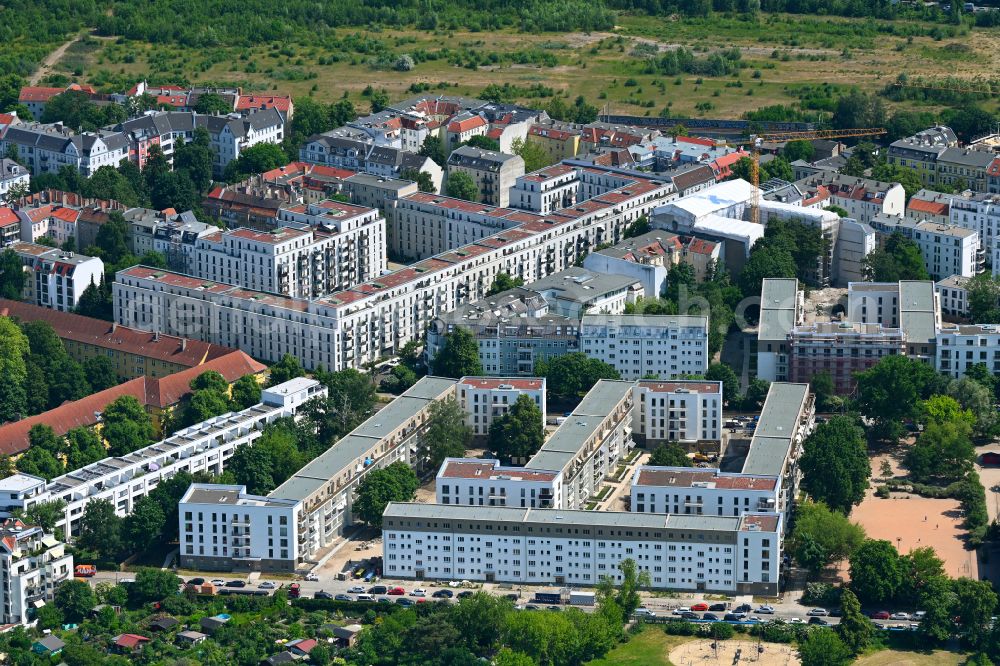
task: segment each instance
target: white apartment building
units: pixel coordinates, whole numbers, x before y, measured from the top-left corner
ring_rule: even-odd
[[[593,246],[618,239],[627,225],[646,213],[672,190],[667,183],[590,168],[582,170],[585,191],[591,198],[585,205],[549,216],[546,220],[507,230],[344,290],[310,300],[282,297],[155,269],[135,267],[119,271],[114,285],[115,317],[121,325],[238,347],[255,357],[274,362],[287,352],[295,356],[310,370],[321,364],[331,370],[356,367],[394,353],[409,340],[421,339],[435,317],[483,297],[499,273],[520,277],[528,283],[571,266]]]
[[[604,576],[620,583],[619,562],[633,558],[641,570],[649,573],[652,588],[744,594],[776,594],[778,587],[783,525],[779,514],[745,514],[739,517],[667,515],[552,509],[390,503],[383,517],[384,572],[387,577],[433,580],[465,580],[508,583],[595,586]]]
[[[455,391],[459,406],[465,411],[467,424],[472,428],[475,437],[486,437],[495,419],[505,414],[521,395],[526,395],[539,407],[542,416],[541,421],[543,428],[546,421],[546,378],[502,377],[467,377],[460,379]]]
[[[825,208],[829,206],[837,206],[847,211],[848,217],[862,223],[868,223],[878,215],[903,216],[905,212],[906,197],[904,189],[900,183],[879,181],[831,172],[822,171],[795,182],[795,186],[803,193],[802,207]]]
[[[446,458],[436,477],[436,502],[440,504],[459,504],[471,506],[508,506],[526,508],[550,508],[562,506],[562,473],[554,471],[530,470],[520,467],[505,467],[497,460]]]
[[[51,203],[36,206],[19,207],[15,212],[20,222],[20,240],[30,243],[36,243],[43,238],[47,238],[56,243],[60,247],[68,241],[75,241],[77,237],[77,225],[80,213],[78,208]]]
[[[968,197],[954,195],[951,200],[950,211],[950,224],[977,232],[980,240],[981,246],[988,251],[994,271],[1000,270],[996,262],[992,260],[992,251],[1000,237],[1000,195],[979,193]]]
[[[561,508],[576,509],[585,507],[587,500],[598,491],[604,478],[615,470],[618,461],[626,457],[635,445],[632,438],[633,408],[632,382],[600,380],[532,458],[525,464],[524,469],[561,473],[563,487]]]
[[[744,514],[784,512],[784,507],[778,504],[781,493],[781,480],[775,476],[761,476],[722,472],[718,469],[682,467],[662,467],[642,465],[635,472],[632,478],[630,511],[638,513],[659,513],[707,516],[727,516],[738,517]]]
[[[579,179],[577,169],[565,164],[557,164],[541,170],[518,177],[514,185],[510,190],[509,204],[511,207],[546,215],[560,209],[569,208],[575,204],[579,188]]]
[[[889,235],[897,232],[914,241],[919,247],[926,268],[931,277],[938,280],[953,275],[971,277],[984,270],[985,254],[980,242],[978,231],[950,225],[941,225],[930,222],[916,222],[902,218],[885,216],[874,217],[870,224],[880,235],[882,244]]]
[[[28,187],[30,184],[30,172],[13,160],[4,158],[0,160],[0,202],[6,202],[8,194],[12,189],[22,187]]]
[[[0,516],[5,517],[15,509],[27,509],[38,503],[59,500],[65,502],[62,517],[55,523],[67,539],[78,532],[80,520],[88,503],[96,499],[109,500],[119,516],[129,515],[138,499],[149,494],[162,480],[182,471],[193,473],[202,471],[214,474],[222,473],[228,460],[238,447],[254,442],[260,437],[266,425],[279,418],[296,416],[297,408],[314,398],[326,394],[326,389],[317,381],[305,378],[297,378],[262,391],[261,403],[239,412],[225,414],[177,431],[166,439],[121,457],[110,457],[47,481],[19,473],[0,482],[0,496],[10,496]]]
[[[955,275],[936,282],[935,288],[941,307],[942,315],[958,318],[968,317],[969,311],[968,293],[967,284],[970,279]]]
[[[633,388],[633,421],[636,435],[650,446],[656,443],[676,442],[690,447],[702,442],[719,442],[722,436],[723,392],[722,383],[702,380],[675,381],[639,380]]]
[[[292,554],[298,541],[298,532],[300,502],[276,499],[248,494],[245,486],[195,483],[190,486],[179,502],[179,551],[182,568],[206,571],[230,571],[237,570],[294,572],[295,560]]]
[[[648,315],[619,315],[587,314],[582,317],[580,332],[580,350],[589,357],[599,359],[615,368],[622,378],[635,380],[654,375],[661,379],[670,379],[695,374],[702,374],[708,369],[708,316]]]
[[[7,625],[26,625],[34,622],[37,610],[53,600],[56,586],[74,577],[73,555],[65,551],[65,545],[50,534],[46,534],[40,526],[29,526],[14,518],[7,518],[0,526],[0,576],[5,584],[0,587],[0,603],[2,607],[2,624]]]
[[[104,275],[104,263],[100,258],[87,256],[30,243],[19,242],[9,246],[21,259],[28,274],[24,290],[24,300],[33,304],[62,311],[71,311],[76,307],[85,289],[92,284],[99,285]]]
[[[899,328],[899,283],[856,282],[849,285],[848,291],[847,320],[853,322],[870,324],[874,323],[893,328]]]
[[[0,136],[0,151],[6,154],[12,149],[17,151],[19,161],[35,176],[45,173],[56,173],[64,166],[71,166],[77,169],[83,177],[89,177],[103,166],[117,167],[129,158],[129,145],[126,137],[118,132],[102,130],[96,133],[90,132],[77,134],[60,123],[43,125],[38,123],[10,125]]]
[[[985,364],[988,370],[994,374],[1000,373],[1000,328],[996,325],[981,324],[963,325],[947,324],[937,332],[935,365],[938,372],[954,378],[961,378],[970,367],[980,363]]]
[[[578,321],[586,314],[598,313],[623,317],[627,305],[635,303],[646,294],[639,279],[628,275],[610,274],[598,272],[575,266],[572,266],[532,282],[527,286],[529,290],[540,294],[548,305],[550,312]]]

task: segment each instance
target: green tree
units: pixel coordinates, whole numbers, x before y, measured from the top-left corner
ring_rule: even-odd
[[[275,364],[269,367],[269,372],[268,387],[272,387],[298,377],[304,376],[305,372],[298,359],[287,353]]]
[[[185,412],[185,422],[190,425],[197,424],[230,411],[230,402],[226,393],[211,389],[200,389],[190,394]]]
[[[159,504],[152,498],[148,496],[139,498],[135,503],[132,512],[123,519],[121,531],[123,540],[132,550],[132,552],[142,553],[160,538],[165,528],[165,515]]]
[[[390,101],[388,93],[383,89],[373,90],[370,96],[371,109],[371,113],[377,113],[385,109],[389,105]]]
[[[905,583],[898,596],[902,600],[915,607],[923,608],[922,603],[925,596],[925,590],[933,580],[946,577],[943,561],[939,558],[932,547],[927,546],[914,549],[905,555],[901,555],[901,562],[904,572],[903,579]]]
[[[473,432],[466,422],[464,412],[452,396],[443,401],[437,401],[430,406],[428,412],[428,429],[420,441],[419,450],[420,456],[433,469],[437,469],[447,457],[463,457],[472,440]]]
[[[67,622],[80,623],[86,618],[97,603],[96,597],[88,582],[84,581],[71,579],[64,582],[57,587],[55,592],[54,603],[63,613]]]
[[[194,109],[197,113],[209,115],[233,113],[234,108],[233,104],[220,95],[215,93],[204,93],[199,95],[195,102]]]
[[[84,427],[78,427],[69,430],[65,435],[66,445],[66,469],[71,470],[78,469],[103,459],[107,454],[100,437],[92,429]]]
[[[813,375],[810,379],[810,387],[815,396],[816,404],[817,411],[827,411],[830,406],[830,401],[834,394],[834,385],[831,373],[827,371],[822,371]]]
[[[832,563],[837,562],[849,557],[865,539],[865,533],[862,527],[850,521],[844,514],[829,509],[824,503],[807,502],[798,504],[791,540],[791,553],[799,564],[815,575]]]
[[[92,283],[86,287],[77,303],[76,314],[109,321],[113,321],[113,300],[110,288],[102,277],[101,282],[98,286]]]
[[[43,449],[54,455],[60,454],[64,448],[64,443],[50,426],[43,424],[35,424],[29,431],[29,444],[31,448]]]
[[[248,492],[252,494],[265,495],[276,487],[272,472],[274,462],[266,449],[259,447],[255,444],[248,446],[243,446],[236,449],[230,459],[227,468],[227,472],[231,473],[239,484],[247,486]]]
[[[63,500],[58,499],[48,501],[38,502],[34,504],[24,512],[16,511],[17,517],[21,518],[27,525],[38,525],[48,532],[53,531],[57,522],[64,517],[64,512],[66,504]]]
[[[516,155],[520,156],[523,160],[525,165],[525,172],[530,173],[536,171],[552,164],[552,160],[542,147],[536,143],[531,141],[526,141],[519,138],[513,141],[511,147],[511,152]]]
[[[815,153],[815,148],[811,142],[807,140],[794,140],[787,143],[781,152],[788,161],[793,162],[797,160],[803,160],[811,162]]]
[[[469,330],[457,327],[451,332],[446,334],[441,348],[432,361],[434,375],[459,379],[464,376],[478,376],[483,374],[483,368],[480,360],[478,342]]]
[[[136,572],[135,581],[129,588],[129,599],[139,604],[161,601],[167,597],[176,594],[182,581],[177,575],[169,571],[153,568],[141,568]]]
[[[258,404],[261,400],[262,391],[260,383],[254,375],[244,375],[235,382],[232,387],[231,404],[233,410],[238,411],[243,410]]]
[[[883,246],[877,248],[866,256],[864,260],[864,273],[867,280],[877,282],[897,282],[901,280],[926,280],[931,279],[925,267],[924,260],[916,243],[895,231],[888,238]]]
[[[335,413],[338,435],[343,435],[352,430],[371,414],[376,402],[375,388],[370,376],[353,369],[346,369],[341,371],[326,374],[317,372],[316,376],[328,387],[328,400]]]
[[[501,272],[497,274],[486,295],[490,296],[515,288],[523,286],[524,280],[519,277],[513,278],[506,273]]]
[[[880,360],[876,365],[857,375],[857,396],[856,403],[863,415],[872,421],[871,431],[874,436],[886,440],[897,440],[903,433],[902,420],[916,416],[921,399],[928,397],[936,379],[934,370],[927,364],[899,355],[891,355]]]
[[[544,443],[545,439],[543,416],[540,408],[530,396],[522,394],[506,413],[494,419],[489,430],[489,449],[502,460],[524,462],[538,451]]]
[[[63,464],[49,451],[43,448],[31,448],[20,456],[15,464],[20,472],[40,477],[49,480],[64,473]]]
[[[448,156],[443,142],[441,138],[435,135],[428,135],[425,139],[417,153],[422,156],[427,157],[434,161],[437,165],[442,166],[446,164]]]
[[[621,379],[618,373],[612,366],[597,359],[591,359],[579,351],[552,358],[549,362],[537,362],[535,370],[535,374],[546,378],[547,389],[556,401],[566,404],[576,404],[600,379]]]
[[[770,389],[770,382],[759,378],[754,378],[750,380],[745,396],[743,399],[743,409],[750,411],[758,411],[762,408]]]
[[[763,247],[758,249],[756,244],[739,277],[742,293],[747,296],[760,295],[762,282],[766,278],[789,278],[796,277],[797,268],[793,256],[785,247]]]
[[[849,94],[841,96],[837,101],[832,118],[833,127],[839,129],[882,127],[886,124],[887,116],[885,105],[879,97],[853,89]]]
[[[692,467],[693,463],[681,446],[674,441],[654,448],[647,464],[655,466],[676,467]]]
[[[967,281],[965,285],[968,294],[969,314],[971,320],[978,323],[995,324],[1000,323],[1000,280],[985,272],[975,276]]]
[[[643,215],[627,226],[623,234],[625,238],[631,238],[640,236],[651,231],[651,227],[647,216]]]
[[[210,135],[205,127],[197,127],[194,132],[193,139],[176,147],[174,157],[174,169],[186,171],[188,175],[198,192],[206,192],[211,183],[213,172],[213,158],[210,145]]]
[[[863,604],[880,605],[893,599],[900,590],[903,584],[904,567],[896,548],[889,541],[866,539],[853,553],[850,558],[850,587]]]
[[[370,472],[362,480],[358,487],[353,505],[353,512],[364,522],[373,527],[381,527],[383,514],[387,505],[391,502],[411,502],[419,485],[419,480],[413,470],[406,463],[396,462],[384,468]]]
[[[512,604],[508,599],[480,591],[468,598],[460,600],[451,613],[451,621],[459,631],[465,645],[476,655],[494,651],[499,644],[501,631],[508,614],[513,611]]]
[[[952,582],[955,596],[954,614],[959,618],[958,627],[959,633],[968,644],[977,650],[985,645],[992,623],[991,617],[995,614],[997,603],[997,595],[989,581],[983,581],[966,578],[960,578]]]
[[[107,221],[99,227],[95,240],[99,255],[106,264],[117,265],[123,258],[129,254],[129,248],[127,240],[129,228],[126,220],[119,210],[109,212]]]
[[[854,656],[851,651],[834,630],[826,627],[818,627],[809,631],[805,639],[799,646],[798,651],[799,657],[803,666],[845,666],[854,660]]]
[[[446,190],[447,196],[468,201],[477,202],[481,200],[481,195],[473,179],[465,172],[458,171],[449,173],[446,182]]]
[[[464,142],[465,145],[483,150],[500,152],[500,147],[499,142],[484,135],[474,135]]]
[[[711,363],[705,374],[705,379],[711,381],[721,381],[724,402],[732,407],[736,406],[740,400],[740,381],[735,372],[728,364],[722,363]]]
[[[958,402],[963,410],[972,415],[973,419],[973,431],[979,437],[986,437],[993,433],[997,428],[1000,418],[993,404],[993,397],[992,384],[987,386],[974,379],[967,376],[950,382],[947,389],[948,394]]]
[[[116,514],[114,506],[109,500],[97,499],[87,503],[80,524],[79,532],[76,541],[76,545],[81,548],[99,553],[105,558],[114,559],[122,549],[121,526],[122,519]]]
[[[239,157],[227,164],[225,170],[224,177],[226,181],[231,183],[242,180],[247,176],[266,172],[288,164],[287,154],[277,144],[267,143],[259,143],[241,150]]]
[[[618,567],[620,574],[616,587],[614,578],[603,575],[598,584],[597,593],[602,598],[613,599],[625,618],[629,618],[642,603],[640,589],[651,587],[651,580],[649,572],[639,568],[635,560],[631,558],[627,558],[619,562]]]
[[[871,473],[863,432],[850,417],[837,415],[821,425],[806,439],[800,465],[803,475],[803,487],[815,500],[823,502],[831,508],[846,514],[863,499]]]
[[[425,171],[421,171],[414,168],[403,169],[400,175],[402,179],[410,180],[416,182],[420,192],[431,193],[436,192],[436,188],[431,174]]]
[[[64,621],[64,615],[58,607],[52,604],[48,604],[36,610],[35,618],[37,621],[36,629],[43,630],[50,630],[60,628]]]
[[[26,280],[26,276],[24,264],[18,255],[13,250],[8,248],[0,252],[0,297],[11,300],[21,300]]]
[[[914,445],[908,449],[904,462],[914,480],[925,481],[933,479],[958,479],[971,471],[975,458],[975,450],[969,436],[971,429],[969,425],[963,421],[953,420],[944,422],[934,421],[928,422]]]
[[[154,431],[152,423],[142,404],[133,396],[126,395],[118,398],[107,406],[102,415],[102,435],[108,444],[109,453],[113,456],[124,456],[131,452],[148,445],[153,441]]]
[[[920,609],[924,610],[925,614],[920,621],[918,630],[921,636],[930,643],[943,643],[951,637],[955,630],[955,625],[953,619],[957,600],[951,580],[943,576],[930,578],[920,590],[918,604]]]
[[[0,377],[4,377],[0,384],[0,423],[19,419],[27,415],[27,394],[25,384],[27,377],[27,366],[25,360],[29,351],[28,339],[16,324],[8,317],[0,317]]]
[[[107,356],[93,356],[84,360],[82,364],[83,371],[91,388],[95,392],[102,391],[115,386],[119,384],[119,378],[113,364]]]
[[[842,640],[854,654],[860,653],[872,643],[875,629],[871,621],[862,613],[859,599],[851,589],[845,587],[841,594],[841,605],[842,615],[836,630]]]

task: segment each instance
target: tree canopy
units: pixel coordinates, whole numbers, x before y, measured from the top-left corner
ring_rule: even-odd
[[[620,379],[619,373],[610,365],[598,359],[593,359],[580,352],[572,352],[549,360],[536,362],[535,375],[546,377],[547,390],[554,399],[565,404],[576,404],[600,379]]]
[[[849,416],[837,415],[819,426],[805,441],[803,454],[799,464],[803,474],[803,488],[817,501],[823,502],[832,509],[848,514],[853,506],[862,501],[871,473],[863,431]]]
[[[863,528],[849,520],[843,513],[829,509],[824,503],[805,501],[797,506],[794,527],[790,541],[791,553],[798,563],[815,575],[831,564],[849,557],[864,540],[865,534]]]
[[[382,469],[372,471],[364,477],[358,487],[353,505],[353,512],[364,522],[373,527],[381,527],[383,511],[390,502],[405,502],[412,501],[419,486],[419,480],[411,467],[404,462],[396,462]]]
[[[472,441],[473,433],[472,429],[466,422],[466,416],[464,411],[452,396],[444,400],[435,402],[429,407],[427,430],[421,440],[419,448],[420,454],[431,469],[439,468],[444,459],[450,457],[462,457]]]
[[[864,271],[866,280],[877,282],[897,282],[901,280],[926,280],[930,279],[920,250],[916,243],[896,232],[890,235],[883,246],[877,248],[866,256],[864,260]]]
[[[483,374],[483,368],[480,360],[478,343],[472,333],[466,329],[456,326],[453,331],[445,335],[440,349],[432,361],[433,373],[438,376],[454,378],[460,378],[464,376],[478,376]]]
[[[541,409],[530,396],[522,393],[503,415],[494,418],[489,430],[489,449],[502,460],[523,463],[540,449],[545,440],[544,424]]]
[[[448,196],[463,200],[476,202],[481,200],[481,195],[473,179],[467,173],[458,171],[449,173],[446,182],[446,192]]]

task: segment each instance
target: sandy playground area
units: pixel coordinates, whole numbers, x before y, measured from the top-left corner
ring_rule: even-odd
[[[686,642],[673,649],[669,654],[669,661],[676,666],[732,666],[754,664],[761,666],[797,666],[801,664],[796,650],[793,646],[774,643],[760,643],[764,650],[759,653],[757,641],[739,640],[720,641],[717,650],[712,647],[714,641],[706,639]],[[739,661],[735,658],[738,650],[740,654]]]
[[[879,482],[882,455],[872,458],[873,475],[872,486],[862,503],[851,512],[851,519],[863,526],[869,538],[887,540],[895,544],[902,555],[916,548],[930,546],[934,548],[938,556],[944,561],[946,573],[953,577],[978,578],[978,566],[975,551],[965,550],[963,538],[967,535],[961,524],[962,519],[959,501],[952,499],[932,499],[904,493],[893,493],[890,499],[881,499],[874,496],[874,488]],[[894,463],[894,473],[899,473]]]

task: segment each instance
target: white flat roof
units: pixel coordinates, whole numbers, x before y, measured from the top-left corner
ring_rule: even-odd
[[[685,211],[694,217],[698,217],[716,212],[735,205],[744,204],[752,198],[753,192],[753,185],[740,178],[720,183],[676,200],[656,209],[653,214],[662,209],[668,212],[672,208]]]

